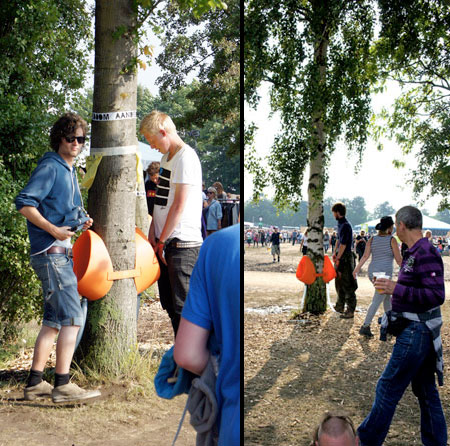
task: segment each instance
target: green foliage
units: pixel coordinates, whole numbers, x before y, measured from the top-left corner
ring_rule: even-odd
[[[271,110],[281,112],[281,133],[277,135],[268,160],[271,181],[275,189],[275,202],[282,207],[289,206],[296,209],[301,200],[301,187],[307,165],[322,151],[325,156],[325,167],[338,139],[342,136],[350,150],[362,153],[366,142],[370,113],[370,100],[371,86],[376,78],[377,69],[374,56],[370,46],[374,20],[373,4],[369,1],[351,2],[332,1],[328,2],[271,2],[256,0],[246,1],[244,53],[245,59],[244,91],[247,102],[254,107],[259,103],[258,89],[263,81],[271,84]],[[258,179],[264,172],[260,165],[255,169],[250,166],[249,172],[254,175],[256,183],[261,185],[265,182]],[[320,180],[319,189],[323,190],[326,180],[326,173]],[[255,188],[255,195],[262,192]],[[320,142],[320,132],[324,135]]]
[[[213,142],[217,146],[226,147],[230,159],[240,152],[240,6],[239,0],[229,0],[227,10],[217,9],[207,13],[199,20],[196,15],[174,8],[170,9],[169,13],[159,18],[159,26],[165,30],[162,39],[163,51],[156,61],[165,73],[157,80],[162,95],[168,95],[187,83],[189,76],[195,75],[199,81],[190,92],[188,98],[195,106],[190,110],[185,110],[178,123],[187,128],[193,125],[200,127],[209,119],[218,119],[224,127]]]
[[[0,268],[2,275],[2,282],[0,286],[0,338],[13,337],[18,323],[40,316],[41,303],[39,295],[39,284],[29,265],[29,247],[25,220],[15,209],[13,200],[26,182],[39,157],[49,149],[48,132],[56,117],[62,113],[76,90],[80,88],[88,67],[87,55],[92,47],[90,28],[91,19],[89,14],[84,8],[85,2],[81,0],[13,0],[2,3],[0,10],[0,108],[0,193],[2,220],[3,224],[0,230]]]
[[[41,306],[40,285],[29,264],[29,243],[26,235],[26,222],[22,215],[15,210],[14,199],[22,186],[15,180],[10,173],[0,161],[0,216],[2,223],[2,227],[0,231],[0,274],[2,278],[0,282],[0,340],[10,340],[16,337],[19,323],[29,321],[38,316]]]
[[[415,197],[423,196],[426,189],[425,198],[438,194],[442,196],[440,208],[450,207],[450,173],[448,161],[450,155],[449,134],[450,111],[448,98],[450,94],[450,36],[448,32],[450,21],[448,2],[443,0],[426,1],[406,0],[379,0],[382,29],[377,46],[377,54],[384,69],[382,75],[387,79],[394,79],[402,88],[402,95],[396,100],[392,111],[381,113],[385,121],[378,129],[378,133],[395,139],[406,154],[414,150],[417,154],[417,168],[410,174],[409,181],[413,186]]]
[[[395,214],[396,211],[387,201],[382,203],[375,207],[373,214],[370,215],[370,220],[381,218],[381,217],[390,215]]]

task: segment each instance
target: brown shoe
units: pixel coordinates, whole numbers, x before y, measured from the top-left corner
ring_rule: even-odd
[[[341,317],[339,318],[348,319],[354,318],[354,313],[349,311],[347,311],[345,312],[339,316]]]
[[[344,308],[342,308],[335,306],[334,308],[336,312],[341,313],[341,314],[344,313]]]
[[[44,380],[38,384],[34,386],[30,387],[26,387],[24,390],[24,399],[28,401],[32,401],[36,399],[36,398],[40,398],[51,397],[52,395],[53,386]]]
[[[94,390],[88,391],[81,388],[77,385],[73,383],[70,383],[54,388],[52,392],[52,399],[54,403],[65,402],[72,402],[85,400],[97,397],[101,395],[100,390]]]

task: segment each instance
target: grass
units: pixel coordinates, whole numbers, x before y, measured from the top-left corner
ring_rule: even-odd
[[[38,334],[40,329],[40,327],[34,320],[22,326],[19,331],[19,334],[16,341],[8,344],[4,344],[0,345],[0,369],[4,369],[8,367],[8,364],[19,356],[23,354],[26,349],[33,348]]]

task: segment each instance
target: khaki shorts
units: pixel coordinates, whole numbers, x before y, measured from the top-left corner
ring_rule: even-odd
[[[271,254],[275,256],[276,255],[280,256],[280,246],[278,245],[273,245],[272,243],[271,250]]]

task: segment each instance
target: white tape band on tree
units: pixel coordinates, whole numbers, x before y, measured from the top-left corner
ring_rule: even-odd
[[[131,146],[106,147],[102,148],[90,148],[90,155],[115,156],[120,155],[134,154],[137,152],[137,148],[136,144]]]
[[[94,121],[112,121],[117,120],[134,119],[137,117],[136,110],[131,110],[133,111],[121,111],[102,113],[93,112],[92,119]]]

